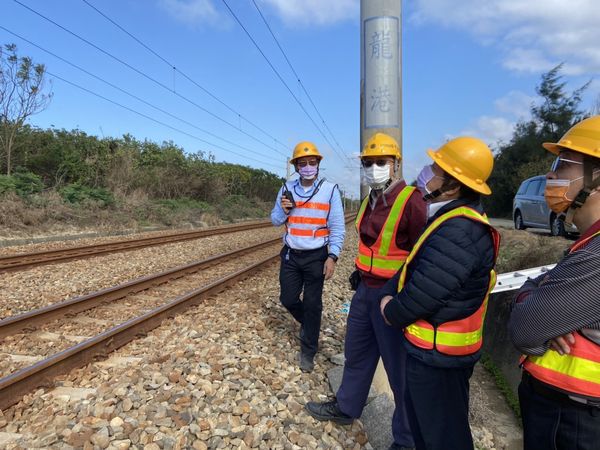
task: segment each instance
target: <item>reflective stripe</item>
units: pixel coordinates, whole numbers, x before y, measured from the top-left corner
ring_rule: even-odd
[[[296,202],[296,207],[302,209],[314,209],[326,211],[329,211],[330,207],[329,203],[324,203],[310,202],[306,203],[299,201],[301,202]]]
[[[391,209],[380,236],[381,241],[378,254],[382,256],[387,256],[390,248],[390,246],[396,235],[395,231],[396,231],[407,201],[411,194],[415,191],[415,187],[410,186],[406,186],[398,195]]]
[[[297,224],[305,224],[326,225],[327,223],[327,219],[325,218],[301,217],[303,216],[291,216],[289,217],[288,218],[288,223]]]
[[[462,356],[475,353],[482,347],[483,327],[489,296],[496,283],[496,273],[492,269],[486,294],[479,308],[471,315],[463,319],[442,323],[436,329],[427,321],[420,319],[405,328],[404,333],[407,340],[417,347],[429,350],[435,349],[441,353],[454,356]],[[440,217],[430,224],[420,237],[410,253],[402,270],[398,285],[398,293],[404,286],[408,270],[408,266],[429,236],[445,221],[455,217],[466,217],[487,225],[491,232],[494,245],[495,258],[497,257],[499,248],[499,234],[489,223],[486,217],[469,208],[461,207],[450,211]]]
[[[376,258],[375,257],[371,258],[361,254],[360,253],[357,257],[361,264],[369,268],[371,264],[375,267],[383,269],[395,270],[396,272],[404,265],[404,261],[392,259]]]
[[[316,230],[308,229],[288,228],[288,232],[290,235],[302,237],[324,237],[329,235],[329,229],[322,229]]]
[[[600,346],[579,333],[574,333],[575,343],[570,346],[571,350],[569,354],[561,355],[557,352],[549,348],[542,356],[526,356],[522,361],[523,369],[539,380],[566,392],[594,399],[596,401],[600,400]],[[593,238],[600,236],[600,231],[571,247],[570,252],[574,252],[578,250]]]
[[[356,267],[361,270],[382,278],[391,278],[397,271],[401,269],[409,252],[401,249],[396,246],[395,238],[401,221],[406,204],[412,194],[416,188],[412,186],[405,186],[396,197],[385,221],[375,243],[369,247],[359,240],[359,245],[358,254],[355,260]],[[368,203],[369,197],[364,199],[356,219],[356,226],[360,237],[360,226]]]

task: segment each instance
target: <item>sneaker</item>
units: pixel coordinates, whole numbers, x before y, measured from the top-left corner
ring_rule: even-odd
[[[309,356],[304,353],[301,351],[299,354],[299,365],[300,369],[304,372],[308,372],[309,373],[313,371],[314,367],[314,357]]]
[[[305,408],[311,416],[320,421],[325,421],[329,420],[339,424],[346,425],[351,424],[354,420],[353,418],[343,413],[340,409],[336,401],[332,401],[330,402],[325,402],[321,403],[313,402],[308,402],[305,406]]]

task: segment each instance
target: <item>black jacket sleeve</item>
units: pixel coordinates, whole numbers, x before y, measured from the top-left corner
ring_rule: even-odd
[[[393,300],[389,302],[384,311],[385,317],[395,328],[402,329],[419,319],[427,319],[444,307],[455,291],[459,289],[471,275],[482,259],[478,246],[474,244],[473,227],[484,227],[466,218],[454,218],[445,222],[425,241],[418,254],[409,267],[409,278],[402,291],[396,294]]]

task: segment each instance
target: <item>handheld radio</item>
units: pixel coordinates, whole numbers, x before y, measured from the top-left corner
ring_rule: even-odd
[[[282,193],[282,197],[284,197],[289,200],[292,204],[291,209],[292,207],[292,209],[296,207],[296,203],[293,197],[293,195],[289,190],[287,187],[286,183],[283,184]]]

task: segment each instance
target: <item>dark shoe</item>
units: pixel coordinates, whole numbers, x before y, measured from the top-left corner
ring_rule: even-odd
[[[415,447],[411,447],[401,446],[395,443],[393,443],[389,448],[388,450],[415,450]]]
[[[299,354],[299,365],[300,369],[304,372],[312,372],[314,368],[314,357],[309,356],[305,354],[301,351]]]
[[[336,401],[326,402],[321,403],[313,402],[308,402],[305,406],[305,408],[311,416],[318,420],[323,421],[329,420],[339,424],[346,425],[351,424],[354,420],[353,418],[343,413],[339,408]]]

